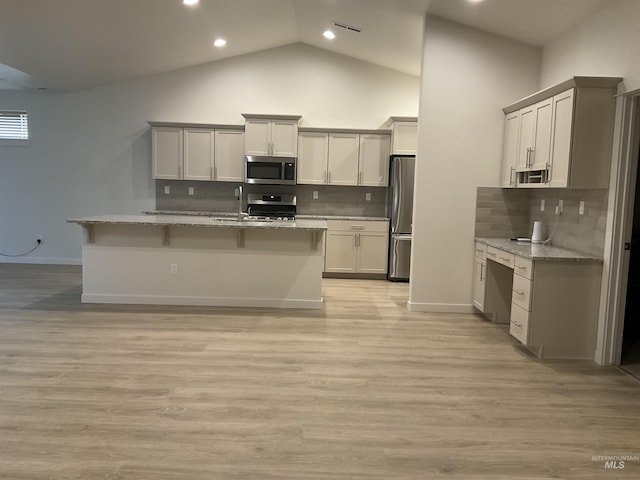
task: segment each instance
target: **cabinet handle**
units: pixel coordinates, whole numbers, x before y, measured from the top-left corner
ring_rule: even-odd
[[[483,281],[485,279],[484,274],[484,263],[481,263],[480,266],[481,266],[480,273],[480,280]]]
[[[525,291],[521,290],[514,290],[514,292],[520,295],[524,295],[525,293]]]
[[[495,257],[496,255],[496,253],[492,252],[487,252],[487,255]]]
[[[359,171],[358,174],[358,178],[357,183],[360,184],[362,183],[362,171]]]
[[[526,166],[526,167],[530,167],[530,163],[531,157],[532,148],[530,147],[527,148]]]
[[[365,227],[362,225],[352,225],[351,229],[354,230],[363,230]]]
[[[357,241],[357,245],[355,246],[359,247],[360,245],[360,234],[358,234],[360,233],[356,234]]]
[[[327,171],[327,183],[329,184],[331,183],[330,176],[330,171]]]
[[[328,172],[329,171],[325,170],[323,176],[324,182],[327,183],[328,183],[329,179],[328,181]]]
[[[522,326],[523,325],[519,324],[513,320],[510,321],[516,326],[520,328],[522,328]]]
[[[482,252],[484,251],[480,249],[476,249],[476,252],[480,254],[484,253]]]
[[[514,265],[514,266],[520,269],[526,269],[526,266],[517,264]]]
[[[508,257],[501,257],[503,256],[500,257],[503,261],[508,262],[510,261],[510,258]]]
[[[547,174],[546,183],[550,183],[552,174],[552,165],[549,163],[547,163],[546,166],[547,170]]]
[[[178,167],[178,173],[177,175],[178,179],[182,179],[182,167],[180,164]]]
[[[515,169],[513,166],[510,169],[510,178],[509,185],[514,185],[515,183],[514,177]]]
[[[212,180],[215,179],[215,169],[216,168],[212,167],[210,169],[210,176]]]

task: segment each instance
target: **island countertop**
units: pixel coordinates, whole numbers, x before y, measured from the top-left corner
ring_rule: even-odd
[[[114,224],[129,225],[145,225],[167,227],[167,226],[188,227],[226,228],[243,229],[266,229],[323,231],[327,230],[327,221],[317,219],[298,219],[291,221],[268,221],[240,220],[236,218],[227,216],[223,217],[215,217],[188,215],[157,215],[144,214],[140,215],[101,215],[76,218],[67,220],[68,223],[74,223],[82,225]]]

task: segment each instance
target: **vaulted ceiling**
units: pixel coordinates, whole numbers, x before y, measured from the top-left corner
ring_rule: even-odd
[[[210,62],[292,43],[301,42],[414,75],[419,75],[423,17],[427,13],[538,46],[551,40],[614,0],[486,0],[474,4],[466,0],[201,0],[197,6],[187,7],[179,0],[0,0],[0,89],[39,88],[72,91]],[[213,48],[212,43],[216,37],[224,37],[228,43],[224,48]],[[335,30],[336,38],[330,41],[321,35],[328,28]],[[357,28],[360,32],[333,26],[334,21]]]

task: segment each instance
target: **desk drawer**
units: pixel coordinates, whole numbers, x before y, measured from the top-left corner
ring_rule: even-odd
[[[513,303],[528,311],[531,311],[531,295],[532,281],[517,274],[513,274],[512,301]]]
[[[475,253],[474,251],[475,256],[482,259],[486,259],[487,245],[476,241],[475,246]]]
[[[524,257],[519,256],[515,256],[514,265],[514,273],[515,273],[529,279],[533,279],[533,264],[532,260]]]
[[[486,258],[494,261],[513,269],[515,255],[496,248],[489,246],[487,247]]]
[[[512,302],[511,308],[510,327],[510,334],[520,341],[522,344],[527,345],[529,336],[529,312],[523,309]]]

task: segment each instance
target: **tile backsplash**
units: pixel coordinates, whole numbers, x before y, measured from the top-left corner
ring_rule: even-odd
[[[604,247],[608,193],[608,189],[506,189],[491,187],[477,187],[475,237],[530,237],[534,220],[543,222],[545,236],[551,236],[551,244],[595,255],[602,255]],[[563,203],[563,212],[557,216],[556,209],[561,199]],[[584,201],[584,214],[579,214],[580,201]],[[543,199],[545,204],[544,211],[540,211]]]
[[[275,186],[243,185],[245,193],[295,193],[297,197],[297,213],[311,215],[344,215],[382,217],[386,217],[387,187],[362,187],[315,185]],[[233,212],[237,211],[238,205],[235,195],[235,189],[242,183],[226,182],[184,181],[156,180],[156,209],[170,211]],[[189,195],[189,188],[193,188],[193,195]],[[165,187],[169,187],[169,193],[165,194]],[[317,191],[317,199],[312,198]],[[370,199],[366,200],[369,193]]]

